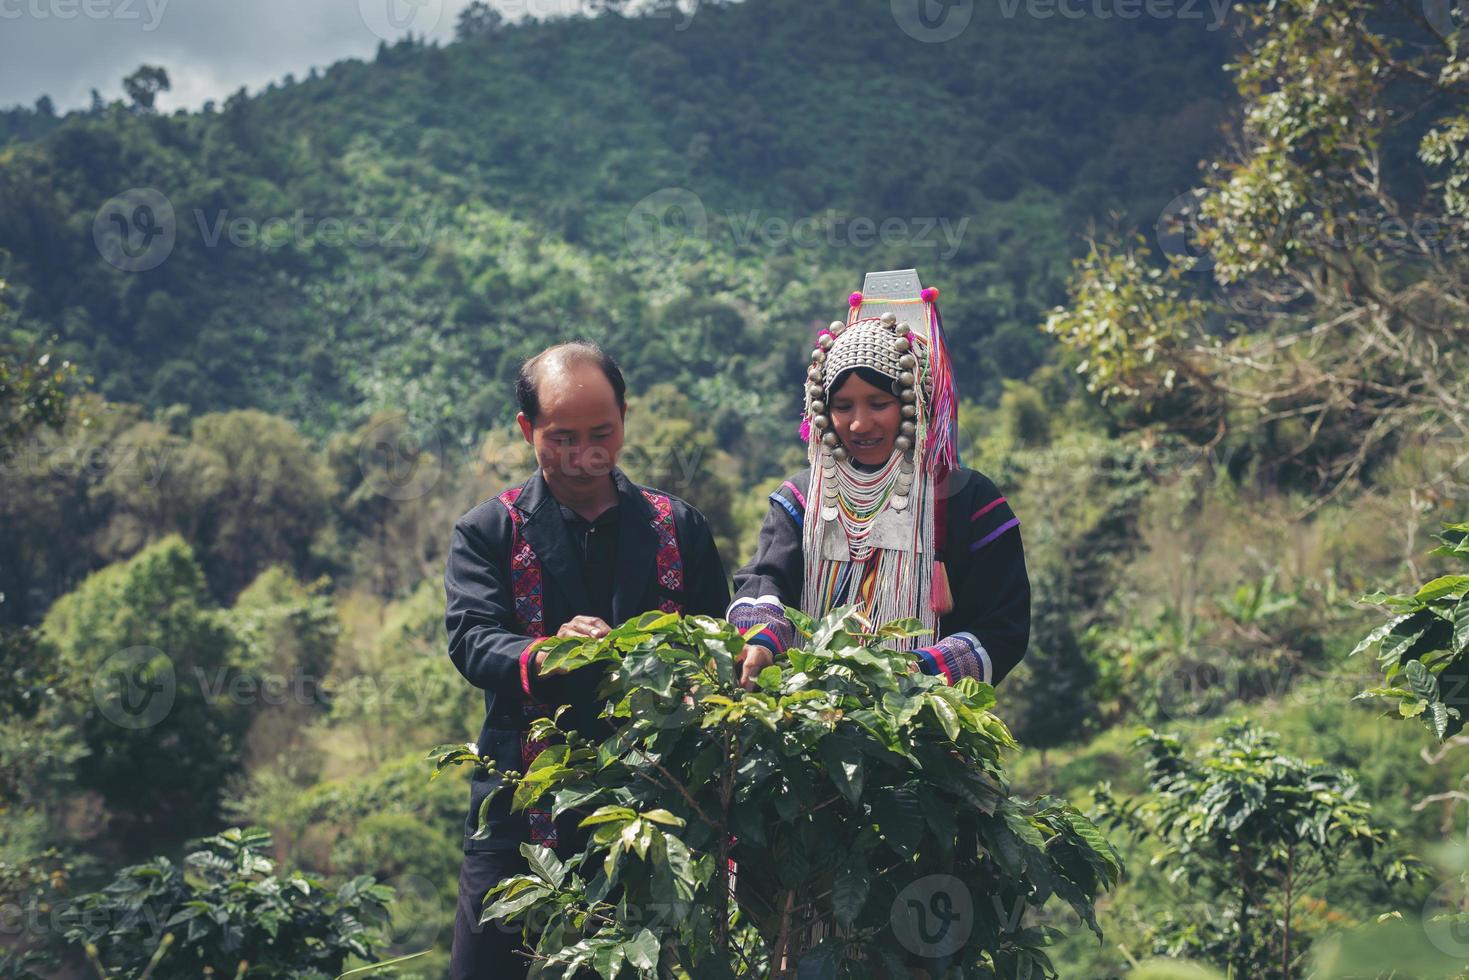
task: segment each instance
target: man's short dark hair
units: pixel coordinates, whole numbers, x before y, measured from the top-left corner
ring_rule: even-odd
[[[611,386],[619,409],[625,411],[626,405],[625,397],[626,387],[622,373],[614,358],[595,343],[584,341],[575,341],[555,345],[526,360],[521,366],[515,385],[515,394],[519,409],[533,425],[537,420],[541,409],[538,391],[540,378],[545,369],[554,365],[564,369],[580,363],[594,363],[602,372]]]

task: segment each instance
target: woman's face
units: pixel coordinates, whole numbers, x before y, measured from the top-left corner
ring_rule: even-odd
[[[889,390],[875,387],[852,373],[831,393],[828,408],[833,428],[853,459],[865,465],[881,465],[887,462],[892,453],[895,441],[900,432],[901,412],[899,399]]]

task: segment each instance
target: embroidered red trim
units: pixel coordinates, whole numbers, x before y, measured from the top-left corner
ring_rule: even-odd
[[[665,495],[643,490],[643,494],[656,513],[651,525],[659,537],[659,548],[656,559],[658,581],[664,588],[681,594],[684,587],[683,567],[679,548],[671,499]],[[672,598],[662,598],[659,603],[659,611],[683,614],[683,605]]]
[[[512,523],[511,556],[511,587],[516,617],[521,631],[535,638],[522,654],[519,663],[522,688],[526,696],[522,703],[523,714],[527,722],[550,714],[550,709],[535,699],[530,690],[528,668],[528,659],[535,646],[545,635],[543,581],[542,566],[534,551],[524,538],[521,530],[525,516],[515,505],[523,488],[511,488],[500,494],[498,498],[506,508]],[[549,810],[532,808],[526,811],[530,843],[553,848],[560,842]],[[529,739],[528,732],[521,731],[520,742],[522,772],[528,771],[530,764],[547,746],[546,741]]]

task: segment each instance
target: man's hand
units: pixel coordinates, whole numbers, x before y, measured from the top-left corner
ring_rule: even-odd
[[[754,644],[745,645],[736,661],[736,665],[741,667],[741,685],[746,691],[754,688],[759,674],[764,668],[773,665],[773,658],[770,650],[762,645]]]
[[[559,638],[581,638],[600,639],[612,629],[600,617],[579,615],[574,617],[562,626],[555,635]],[[541,674],[541,669],[548,652],[542,649],[536,653],[536,665],[538,674]],[[541,676],[550,676],[566,672],[558,668]]]

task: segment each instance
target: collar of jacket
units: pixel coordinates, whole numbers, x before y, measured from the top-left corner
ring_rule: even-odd
[[[521,531],[541,563],[545,575],[553,580],[568,602],[568,617],[587,613],[590,608],[582,568],[560,510],[541,472],[537,470],[522,486],[522,491],[514,506],[526,516]],[[614,467],[612,474],[619,498],[617,565],[617,588],[613,598],[614,626],[648,610],[639,608],[654,574],[659,538],[653,524],[656,514],[639,487],[631,482],[619,468]],[[561,625],[548,619],[545,628],[551,633]]]

